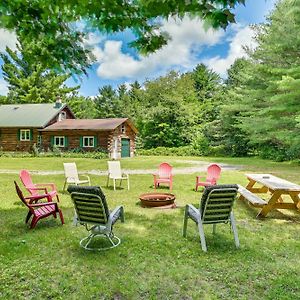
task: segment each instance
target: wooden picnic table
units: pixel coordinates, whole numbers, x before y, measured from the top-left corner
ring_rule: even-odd
[[[283,179],[277,177],[270,174],[245,174],[249,181],[246,188],[240,188],[240,199],[246,199],[256,207],[261,207],[261,210],[258,215],[264,217],[273,209],[300,209],[300,200],[299,196],[300,190],[300,185],[295,184]],[[270,193],[271,197],[268,201],[261,200],[256,194],[258,193]],[[281,196],[288,195],[293,202],[288,202]],[[260,184],[260,187],[253,187],[258,184]]]

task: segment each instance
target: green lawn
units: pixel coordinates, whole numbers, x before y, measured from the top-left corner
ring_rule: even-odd
[[[39,222],[35,230],[29,230],[24,223],[26,210],[16,196],[12,182],[19,177],[13,174],[0,174],[0,299],[296,299],[300,298],[299,238],[300,224],[300,213],[287,211],[270,213],[266,219],[260,220],[255,218],[257,210],[237,201],[234,209],[238,227],[241,246],[240,250],[235,249],[233,238],[228,225],[218,225],[216,237],[212,235],[210,226],[205,227],[208,250],[207,254],[201,251],[198,234],[194,224],[189,223],[187,239],[182,238],[183,208],[186,203],[198,205],[200,194],[193,191],[195,174],[179,175],[174,176],[174,191],[180,208],[172,210],[145,209],[138,206],[138,197],[140,193],[152,190],[152,175],[130,175],[131,190],[114,190],[105,187],[106,178],[102,176],[91,176],[93,185],[102,185],[111,209],[121,204],[125,207],[125,224],[117,223],[114,231],[122,240],[120,247],[104,252],[87,252],[79,247],[79,240],[87,234],[83,226],[72,226],[73,209],[70,197],[66,194],[61,194],[61,206],[67,224],[61,226],[59,221],[50,218]],[[246,166],[241,171],[223,171],[220,183],[233,183],[246,184],[245,172],[269,172],[296,183],[300,183],[299,173],[300,167],[295,164],[276,163],[254,159],[205,159]],[[45,158],[29,159],[0,158],[0,169],[61,170],[62,160]],[[142,157],[122,161],[122,165],[128,169],[143,168],[154,168],[161,161],[170,161],[174,164],[181,159],[194,159],[205,160],[201,158],[177,158]],[[73,159],[85,170],[106,167],[105,160]],[[63,183],[63,175],[33,177],[36,182],[55,182],[61,190]],[[186,162],[178,163],[178,166],[186,166]]]

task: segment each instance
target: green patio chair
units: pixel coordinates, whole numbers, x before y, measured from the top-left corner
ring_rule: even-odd
[[[230,223],[234,236],[235,242],[237,249],[239,246],[239,241],[237,229],[234,216],[232,209],[233,205],[237,195],[238,187],[237,185],[213,185],[205,188],[201,200],[199,210],[190,204],[186,205],[184,219],[183,232],[183,236],[186,237],[187,227],[187,222],[189,218],[197,224],[199,232],[202,250],[206,252],[207,250],[203,226],[203,224],[213,224],[213,233],[217,232],[216,231],[216,224],[221,223]]]
[[[68,189],[75,207],[77,222],[85,227],[90,233],[87,237],[83,238],[80,242],[81,247],[87,250],[104,250],[113,248],[119,245],[121,241],[118,237],[113,234],[113,226],[119,218],[124,223],[124,211],[123,206],[117,206],[111,213],[109,210],[107,205],[106,198],[99,186],[80,186],[70,185]],[[112,245],[109,247],[89,247],[89,245],[93,240],[95,238],[100,236],[106,237]]]

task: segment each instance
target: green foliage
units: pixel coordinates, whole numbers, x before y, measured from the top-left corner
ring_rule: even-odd
[[[92,119],[96,117],[97,113],[97,111],[95,103],[93,99],[79,95],[78,94],[77,92],[73,92],[72,95],[67,98],[67,103],[76,117],[76,118],[81,119]]]
[[[234,136],[231,140],[227,137],[228,145],[232,141],[236,147],[235,153],[243,153],[242,148],[237,142],[241,141],[262,157],[267,157],[279,160],[287,160],[300,157],[300,129],[298,121],[300,107],[299,96],[300,70],[299,66],[300,60],[298,53],[300,42],[299,32],[300,28],[299,1],[284,0],[279,3],[268,19],[268,23],[256,27],[256,41],[258,45],[254,52],[249,51],[249,61],[241,60],[236,62],[230,72],[228,82],[230,86],[225,112],[229,113],[229,117],[223,117],[224,128],[229,129]]]
[[[70,71],[74,73],[83,73],[91,61],[91,53],[82,42],[87,30],[97,30],[108,33],[122,31],[131,28],[137,39],[131,44],[143,53],[153,52],[167,43],[169,37],[159,29],[160,21],[172,17],[177,17],[181,18],[185,15],[203,18],[209,26],[226,28],[228,24],[235,21],[232,11],[237,3],[244,3],[244,0],[213,0],[208,2],[203,0],[179,1],[167,0],[162,2],[157,0],[126,1],[113,1],[109,0],[93,1],[86,0],[76,1],[57,1],[39,0],[35,1],[15,0],[1,0],[0,5],[0,26],[15,31],[20,39],[25,42],[41,43],[45,50],[37,53],[31,58],[33,61],[37,58],[44,66],[53,68],[59,71]],[[87,28],[76,25],[79,21],[86,23]]]
[[[213,97],[220,88],[220,85],[221,79],[219,75],[211,70],[209,70],[204,64],[200,64],[196,66],[196,67],[193,71],[192,76],[194,80],[194,84],[198,99],[199,99],[200,102],[206,101],[205,100]]]
[[[108,85],[99,89],[99,93],[94,99],[95,104],[97,112],[97,118],[107,118],[122,117],[123,113],[122,109],[121,102],[115,90],[109,85]]]
[[[97,149],[94,151],[82,151],[82,149],[75,149],[71,151],[63,151],[65,152],[60,151],[58,147],[53,147],[52,151],[48,151],[44,152],[39,150],[37,147],[33,147],[31,152],[6,152],[0,150],[0,157],[7,158],[51,158],[55,157],[68,158],[81,158],[100,159],[104,159],[108,158],[108,154],[106,150],[101,148]]]
[[[195,92],[193,88],[193,80],[188,74],[180,75],[175,72],[171,72],[165,76],[152,81],[147,81],[145,84],[141,109],[137,124],[140,134],[142,140],[145,148],[150,148],[162,146],[171,147],[176,147],[186,145],[191,141],[192,137],[191,128],[196,124],[197,116],[195,115],[196,103],[196,99]]]
[[[191,146],[183,146],[179,147],[160,147],[148,149],[141,149],[137,150],[137,155],[148,156],[200,156],[200,154]]]
[[[68,94],[78,89],[78,87],[67,87],[64,83],[71,75],[57,75],[54,71],[47,68],[36,59],[32,61],[32,56],[34,56],[34,49],[39,48],[41,52],[43,50],[38,47],[42,47],[41,44],[37,45],[38,44],[28,43],[29,44],[19,42],[18,51],[13,51],[6,47],[6,53],[0,53],[0,56],[4,62],[1,68],[3,72],[3,78],[7,81],[9,90],[7,98],[7,103],[42,103],[53,102],[58,98],[65,100]]]

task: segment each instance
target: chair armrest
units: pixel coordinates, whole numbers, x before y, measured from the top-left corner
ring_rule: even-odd
[[[42,183],[40,184],[35,184],[35,186],[42,186],[40,187],[45,186],[51,186],[52,190],[56,191],[56,187],[54,183]]]
[[[90,181],[90,177],[87,175],[82,174],[82,175],[79,176],[88,178],[89,182]]]
[[[55,205],[56,209],[57,207],[57,203],[55,202],[48,202],[44,203],[40,203],[34,204],[30,204],[31,207],[40,207],[52,205]]]
[[[44,198],[47,198],[48,202],[50,202],[48,201],[52,202],[52,200],[49,194],[45,194],[41,195],[37,195],[25,197],[26,201],[27,199],[31,201],[28,202],[36,201]]]
[[[107,227],[111,227],[113,224],[113,222],[116,216],[117,216],[117,219],[121,218],[120,219],[123,224],[124,220],[124,210],[123,206],[119,206],[117,207],[110,213],[107,224]]]
[[[43,190],[45,193],[46,195],[48,193],[47,188],[41,188],[43,187],[37,188],[30,188],[32,187],[28,188],[28,189],[33,190],[40,191],[38,190]]]
[[[187,208],[188,208],[192,210],[196,213],[197,213],[198,215],[199,211],[196,207],[191,204],[187,204],[186,207]]]
[[[196,219],[200,220],[200,216],[200,212],[197,208],[190,204],[187,204],[186,207],[186,216],[190,216],[189,210],[191,210],[197,218],[199,215],[199,218]]]

